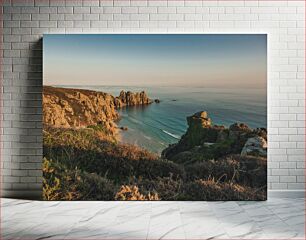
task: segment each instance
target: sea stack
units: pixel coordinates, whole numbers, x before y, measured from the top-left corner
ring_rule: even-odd
[[[121,90],[120,94],[117,98],[116,96],[115,103],[116,107],[118,108],[126,106],[130,106],[141,105],[151,104],[153,101],[149,98],[148,97],[145,91],[138,92],[134,93],[130,91],[125,92],[125,91]]]

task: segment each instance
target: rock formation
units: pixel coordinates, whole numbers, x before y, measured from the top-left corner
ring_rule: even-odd
[[[240,154],[242,150],[244,155],[255,155],[255,152],[258,152],[260,156],[266,156],[266,142],[266,130],[262,128],[253,130],[243,123],[236,123],[227,128],[223,126],[213,125],[211,120],[208,116],[207,112],[203,111],[194,114],[194,115],[187,117],[188,128],[185,134],[181,138],[179,142],[171,145],[162,152],[162,157],[178,162],[183,163],[183,161],[188,162],[192,162],[197,160],[214,159],[229,154]]]
[[[246,142],[241,152],[242,157],[243,156],[248,155],[262,156],[265,157],[267,154],[267,144],[266,140],[262,137],[258,136],[254,136],[256,137],[249,138]]]
[[[107,93],[79,89],[59,88],[47,86],[44,86],[43,91],[43,123],[54,127],[77,128],[87,127],[93,125],[100,125],[110,132],[114,132],[116,128],[114,121],[118,120],[119,116],[116,109],[120,107],[143,104],[148,104],[152,102],[147,96],[145,92],[135,93],[122,91],[119,97],[114,97]]]
[[[54,127],[69,127],[80,128],[92,125],[103,124],[107,130],[113,131],[115,126],[113,121],[118,119],[118,114],[116,110],[115,111],[114,97],[106,93],[77,89],[58,88],[45,86],[43,90],[43,120],[44,124],[53,126]]]
[[[126,106],[131,106],[140,105],[151,104],[153,101],[150,99],[148,97],[145,91],[139,92],[134,93],[129,91],[126,92],[122,90],[120,93],[119,97],[116,97],[115,100],[115,104],[116,108],[120,108]]]

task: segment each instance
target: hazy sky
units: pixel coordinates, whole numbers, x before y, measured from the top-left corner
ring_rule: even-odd
[[[107,34],[103,35],[87,34],[74,34],[68,35],[52,34],[43,36],[43,63],[44,85],[118,85],[126,86],[130,85],[141,86],[159,85],[172,86],[192,86],[262,88],[266,88],[267,68],[267,39],[265,34],[163,34]]]

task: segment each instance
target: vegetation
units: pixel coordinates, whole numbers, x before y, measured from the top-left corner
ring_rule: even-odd
[[[43,185],[44,199],[49,200],[262,200],[266,198],[266,159],[252,156],[241,156],[236,154],[218,155],[218,153],[226,151],[232,143],[229,141],[214,145],[201,147],[188,156],[181,157],[188,163],[179,160],[177,156],[173,161],[167,160],[138,147],[126,144],[118,144],[114,137],[106,133],[102,126],[92,126],[80,129],[64,128],[63,129],[44,126],[44,158],[43,167],[44,181]]]

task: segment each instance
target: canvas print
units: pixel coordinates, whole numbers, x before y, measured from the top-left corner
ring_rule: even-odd
[[[193,200],[265,200],[267,195],[267,36],[263,34],[76,34],[67,35],[52,34],[43,36],[43,199],[48,200]]]

